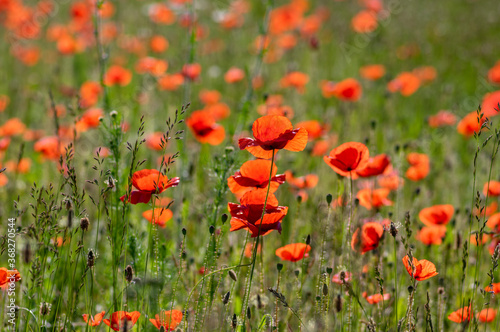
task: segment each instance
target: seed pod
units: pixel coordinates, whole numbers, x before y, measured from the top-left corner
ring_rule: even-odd
[[[335,307],[337,312],[341,312],[342,310],[342,303],[341,296],[342,295],[338,294],[335,301]]]
[[[232,270],[229,270],[229,273],[228,273],[232,280],[233,279],[235,281],[237,281],[237,277],[236,273]]]
[[[328,288],[327,284],[323,284],[323,290],[322,288],[323,294],[324,296],[328,296]]]
[[[215,231],[215,228],[212,224],[209,228],[209,231],[212,236]]]
[[[70,209],[68,211],[67,223],[67,227],[70,228],[72,227],[73,215],[73,211],[74,210]]]
[[[237,325],[237,318],[236,314],[233,314],[232,323],[232,328],[235,329]]]
[[[82,218],[81,217],[80,223],[80,227],[82,230],[83,231],[87,231],[89,227],[90,223],[89,224],[89,219],[86,217]]]
[[[131,265],[128,265],[125,269],[125,277],[126,281],[130,283],[133,279],[133,269]]]
[[[228,215],[224,213],[221,217],[222,224],[226,224],[225,223],[228,219]]]
[[[87,262],[87,266],[90,268],[92,268],[94,266],[95,260],[95,256],[92,250],[89,250]]]
[[[306,239],[306,245],[310,245],[311,241],[311,237],[309,233]]]
[[[334,270],[330,267],[326,267],[328,268],[326,270],[329,275],[331,275],[331,274],[333,271]]]
[[[184,227],[182,230],[182,234],[185,236],[187,232],[187,231]]]
[[[327,194],[326,197],[327,204],[328,204],[330,205],[332,201],[333,197],[331,194]]]
[[[280,271],[282,270],[283,266],[283,264],[279,263],[277,265],[277,270]]]
[[[251,312],[250,307],[247,307],[247,311],[246,315],[247,313],[247,317],[250,321],[251,317]]]
[[[223,300],[223,304],[226,305],[229,301],[230,295],[230,291],[229,291],[224,295]]]

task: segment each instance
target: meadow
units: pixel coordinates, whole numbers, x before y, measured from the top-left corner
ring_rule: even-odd
[[[68,0],[0,0],[0,201],[0,331],[499,331],[500,187],[500,129],[497,120],[500,109],[500,3],[496,0],[168,0],[164,1]]]

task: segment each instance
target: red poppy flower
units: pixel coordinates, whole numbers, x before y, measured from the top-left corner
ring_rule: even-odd
[[[390,294],[385,292],[383,296],[379,293],[373,295],[367,296],[367,293],[365,292],[362,294],[363,296],[369,304],[376,304],[382,301],[386,301],[390,299]]]
[[[288,207],[278,206],[278,201],[273,194],[269,194],[266,206],[266,210],[261,222],[262,213],[264,208],[266,194],[266,190],[255,190],[246,193],[240,200],[240,205],[234,203],[230,203],[227,205],[232,217],[230,222],[231,226],[230,231],[236,231],[242,229],[246,229],[250,232],[252,237],[257,237],[259,234],[259,226],[260,228],[260,235],[265,235],[274,230],[276,230],[281,234],[281,222],[287,213],[288,211]]]
[[[384,66],[379,64],[374,64],[376,65],[368,65],[360,68],[360,74],[363,78],[374,81],[379,79],[383,77],[384,76],[386,71]]]
[[[181,73],[178,73],[174,74],[170,74],[172,75],[167,74],[158,79],[158,83],[160,91],[161,90],[174,91],[178,89],[183,83],[184,85],[184,77]]]
[[[224,79],[227,83],[231,84],[236,83],[244,79],[245,75],[245,72],[241,69],[236,67],[232,67],[225,73],[224,78]]]
[[[406,177],[413,181],[418,181],[423,179],[429,174],[430,170],[430,164],[429,157],[425,154],[415,153],[411,153],[407,156],[407,160],[410,165],[406,172]]]
[[[385,154],[381,154],[374,157],[370,157],[365,167],[356,171],[356,174],[362,177],[367,177],[376,176],[384,173],[386,169],[390,166],[390,161],[389,157]]]
[[[495,65],[488,71],[488,80],[492,83],[496,84],[500,84],[500,61],[497,61]]]
[[[394,93],[399,91],[403,96],[409,96],[416,92],[420,86],[421,82],[419,78],[414,74],[410,72],[404,72],[400,74],[395,78],[388,83],[387,87],[390,92]]]
[[[283,116],[275,115],[267,115],[257,119],[253,124],[252,129],[255,139],[249,138],[243,138],[239,139],[239,148],[248,150],[251,154],[258,158],[268,159],[272,157],[272,151],[282,149],[293,151],[302,151],[306,147],[308,138],[307,130],[303,128],[294,129],[289,119]]]
[[[365,10],[358,13],[352,18],[351,22],[351,26],[354,31],[358,33],[369,33],[374,31],[378,26],[377,18],[376,13],[370,10]]]
[[[113,313],[109,319],[105,319],[103,320],[105,324],[115,331],[121,331],[124,326],[127,326],[130,330],[141,315],[138,311],[130,312],[122,311],[118,311]]]
[[[373,250],[377,248],[382,237],[384,232],[384,228],[380,223],[376,222],[368,222],[361,226],[361,233],[358,227],[352,236],[351,247],[354,251],[361,251],[362,254],[369,251]]]
[[[136,171],[132,177],[132,184],[137,190],[132,191],[128,200],[132,204],[145,203],[149,202],[153,194],[158,194],[170,187],[176,187],[179,183],[179,177],[169,179],[166,175],[160,174],[158,170],[152,169],[143,169],[145,170]],[[119,199],[125,202],[126,194]]]
[[[486,196],[500,196],[500,181],[493,181],[493,180],[486,183],[485,184],[483,188],[483,194]]]
[[[201,143],[207,143],[211,145],[219,145],[224,140],[225,136],[225,132],[224,127],[217,123],[210,112],[205,110],[200,110],[192,112],[186,123],[195,136],[196,139]]]
[[[281,86],[284,87],[292,87],[296,89],[299,93],[303,93],[305,90],[305,86],[309,80],[309,76],[308,75],[301,72],[295,71],[289,73],[283,77],[280,81]]]
[[[483,99],[482,102],[481,106],[481,110],[485,117],[492,117],[500,114],[499,112],[500,106],[499,107],[500,99],[500,90],[492,92],[486,94]]]
[[[480,129],[482,125],[486,120],[485,116],[478,121],[478,116],[476,111],[474,111],[469,113],[459,122],[457,126],[457,130],[459,133],[467,138],[472,136],[475,132],[479,132]]]
[[[318,184],[319,180],[318,176],[314,174],[310,174],[303,176],[299,177],[295,177],[293,173],[294,172],[288,171],[285,172],[286,177],[286,181],[293,187],[297,189],[302,189],[313,188]]]
[[[495,213],[490,216],[487,221],[486,226],[493,230],[499,231],[500,221],[500,213]]]
[[[344,273],[345,275],[345,279],[344,277],[345,282],[349,282],[351,280],[352,276],[353,275],[349,272],[340,272],[336,274],[332,277],[332,282],[335,283],[339,284],[343,284],[342,277],[341,279],[341,274]]]
[[[417,235],[417,239],[426,245],[438,245],[442,244],[442,240],[446,235],[446,227],[444,226],[427,226],[429,227],[424,227],[419,231]]]
[[[426,208],[422,209],[419,213],[419,218],[424,224],[428,226],[445,225],[450,221],[454,213],[454,209],[453,205],[446,204],[444,205],[436,205]]]
[[[268,187],[271,164],[270,160],[258,159],[245,162],[236,173],[228,178],[228,186],[232,193],[237,194],[243,194],[254,189],[265,189]],[[277,171],[277,167],[274,163],[272,164],[273,170],[271,177],[270,193],[274,193],[278,189],[279,185],[285,183],[285,174],[276,175]]]
[[[323,135],[323,133],[325,130],[324,126],[321,125],[319,121],[315,120],[307,120],[309,121],[304,121],[297,123],[297,127],[306,129],[308,133],[308,138],[309,140],[313,140],[319,138]]]
[[[466,321],[468,322],[472,318],[473,314],[472,308],[470,306],[468,307],[464,307],[452,313],[448,316],[448,319],[456,323],[461,323]]]
[[[124,86],[128,85],[131,82],[132,78],[132,74],[129,70],[117,65],[114,65],[109,68],[104,77],[104,84],[108,86],[113,86],[117,85]]]
[[[365,168],[368,163],[369,155],[368,148],[364,144],[356,142],[349,142],[343,144],[336,148],[330,151],[329,156],[324,156],[324,161],[337,173],[342,176],[352,176],[355,171]]]
[[[394,203],[386,197],[390,194],[390,190],[386,188],[370,189],[372,188],[366,188],[358,191],[356,197],[359,201],[359,204],[369,210],[373,208],[377,209],[383,206],[389,206]]]
[[[154,326],[160,330],[162,326],[167,331],[173,331],[179,325],[182,320],[183,316],[182,312],[178,310],[173,310],[169,311],[161,311],[160,315],[156,314],[154,319],[149,319]]]
[[[105,314],[105,310],[100,313],[95,315],[96,316],[91,316],[87,314],[83,314],[83,318],[86,323],[90,326],[99,326]]]
[[[435,115],[429,117],[428,119],[428,123],[430,127],[435,128],[446,126],[452,126],[456,123],[457,117],[452,113],[448,111],[442,110]]]
[[[304,257],[308,257],[308,253],[311,249],[310,246],[303,243],[296,243],[292,244],[289,244],[277,249],[275,253],[280,258],[287,261],[296,262],[300,260]]]
[[[426,280],[438,274],[436,270],[435,265],[431,262],[427,260],[418,260],[413,256],[413,272],[411,266],[409,262],[409,257],[405,256],[402,260],[409,275],[418,281]]]
[[[497,310],[492,308],[487,308],[482,310],[481,310],[479,314],[477,314],[477,318],[478,318],[480,322],[485,323],[493,322],[495,319],[497,314]]]
[[[488,292],[496,294],[500,293],[500,283],[494,283],[490,286],[489,284],[486,288],[485,286],[485,291]]]
[[[348,78],[333,85],[332,88],[331,94],[340,100],[345,101],[356,101],[360,99],[362,94],[362,88],[360,83],[356,79],[352,78]]]
[[[171,210],[170,209],[162,208],[156,208],[153,215],[153,210],[150,210],[144,211],[142,215],[145,219],[154,224],[159,224],[157,225],[163,228],[166,226],[166,222],[170,220],[172,218],[173,214]]]
[[[11,271],[6,268],[2,267],[1,269],[0,267],[0,287],[3,289],[8,288],[11,281],[15,281],[16,282],[20,280],[21,280],[21,276],[19,272],[15,269]]]
[[[221,97],[221,93],[216,90],[201,90],[199,94],[199,97],[202,103],[206,105],[210,105],[218,103]]]

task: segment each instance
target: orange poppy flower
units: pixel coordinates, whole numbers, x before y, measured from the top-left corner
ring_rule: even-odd
[[[400,177],[396,171],[392,171],[390,172],[382,175],[377,178],[377,182],[380,187],[386,188],[390,190],[396,190],[401,186],[404,184],[404,180]]]
[[[446,235],[446,227],[442,226],[426,226],[428,227],[423,227],[418,233],[416,237],[418,239],[417,240],[421,241],[424,245],[438,245],[442,244],[443,239]]]
[[[323,159],[336,173],[342,176],[352,176],[358,170],[365,168],[368,163],[369,157],[369,153],[368,149],[364,144],[356,142],[349,142],[343,144],[336,148],[330,151],[329,156],[324,156]]]
[[[137,321],[141,314],[137,311],[131,312],[122,311],[118,311],[113,313],[109,319],[105,319],[103,320],[105,324],[115,331],[121,331],[125,324],[130,330]]]
[[[17,281],[21,280],[21,276],[17,269],[11,270],[13,271],[6,269],[8,268],[1,267],[0,270],[0,286],[3,290],[8,288],[11,281],[17,282]]]
[[[252,257],[253,251],[253,243],[247,243],[244,253],[245,257],[250,258]],[[260,242],[257,248],[257,254],[260,254],[261,252],[261,245]]]
[[[10,101],[10,98],[6,95],[0,95],[0,112],[3,112],[6,108],[8,105]]]
[[[182,73],[184,77],[189,79],[193,81],[197,79],[201,73],[202,68],[200,64],[196,63],[191,63],[193,64],[185,64],[182,69]]]
[[[19,135],[24,133],[26,129],[26,126],[19,118],[15,117],[11,118],[4,122],[3,126],[0,127],[0,135],[3,136],[14,136]]]
[[[498,61],[488,72],[488,76],[487,74],[488,79],[491,83],[500,84],[500,61]]]
[[[413,272],[411,266],[409,262],[409,257],[405,256],[402,260],[409,275],[418,281],[423,281],[428,279],[438,274],[436,270],[435,265],[431,262],[427,260],[418,260],[413,256]]]
[[[342,279],[341,278],[341,273],[343,272],[340,272],[336,274],[332,277],[332,282],[335,283],[342,285],[343,283]],[[346,281],[344,282],[348,282],[351,280],[352,276],[353,275],[349,272],[344,272],[345,276],[344,280]]]
[[[150,42],[150,46],[151,50],[155,53],[162,53],[168,49],[169,45],[169,43],[167,39],[162,36],[158,35],[154,35],[153,37],[152,35]]]
[[[481,234],[483,235],[477,234],[478,237],[476,241],[476,234],[472,234],[469,239],[469,243],[472,245],[477,246],[478,244],[482,245],[488,242],[491,238],[489,234]]]
[[[261,219],[266,195],[266,191],[262,190],[256,190],[245,193],[240,201],[241,205],[233,203],[229,203],[228,206],[229,211],[232,217],[230,221],[231,226],[230,231],[236,231],[242,229],[246,229],[250,232],[252,237],[257,237],[259,234],[259,227],[260,229],[260,235],[265,235],[274,230],[276,230],[281,234],[281,222],[288,212],[288,207],[279,206],[275,195],[270,193],[267,201],[265,213],[263,218]]]
[[[293,187],[297,189],[301,189],[312,188],[316,187],[319,181],[319,177],[318,176],[314,174],[310,174],[303,176],[299,177],[295,177],[292,171],[286,171],[285,174],[286,178],[286,182],[287,182]]]
[[[151,20],[152,21],[159,24],[166,25],[170,25],[174,23],[175,21],[175,15],[173,11],[167,6],[164,4],[158,3],[151,6],[150,7],[149,12],[149,16]]]
[[[494,283],[491,285],[487,285],[489,286],[485,287],[485,291],[491,293],[497,294],[500,293],[500,283]]]
[[[25,174],[29,172],[31,165],[31,159],[27,158],[22,158],[22,159],[18,161],[18,160],[14,161],[14,160],[7,161],[5,164],[7,170],[17,172],[15,173]]]
[[[498,231],[499,230],[500,222],[500,213],[497,213],[493,214],[489,217],[487,222],[486,224],[490,229]]]
[[[291,3],[274,9],[270,12],[269,19],[269,29],[270,33],[274,35],[278,35],[284,32],[292,30],[298,27],[301,23],[303,19],[303,10],[295,6]]]
[[[292,87],[296,89],[299,93],[303,93],[305,90],[305,86],[308,82],[310,77],[306,74],[301,72],[295,71],[294,71],[285,75],[280,81],[281,86],[285,88],[288,87]]]
[[[116,65],[114,65],[109,68],[105,74],[104,79],[104,84],[108,86],[113,86],[117,85],[124,86],[128,85],[131,82],[132,78],[132,72],[120,66]]]
[[[461,323],[466,321],[469,322],[473,315],[472,307],[471,309],[470,305],[469,307],[464,307],[448,315],[448,319],[456,323]]]
[[[379,293],[373,295],[367,296],[367,293],[365,292],[362,294],[363,296],[369,304],[377,304],[382,301],[386,301],[390,299],[390,294],[385,292],[383,296]]]
[[[236,83],[244,79],[245,75],[245,72],[241,69],[236,67],[232,67],[225,73],[224,77],[225,81],[230,84]]]
[[[497,314],[497,310],[492,308],[487,308],[482,310],[481,310],[477,317],[478,318],[480,322],[485,323],[493,322],[495,319]]]
[[[368,222],[363,224],[360,232],[360,228],[356,229],[352,236],[351,245],[352,250],[357,251],[361,251],[362,254],[377,248],[382,237],[384,233],[384,228],[380,223],[376,222]]]
[[[230,109],[228,105],[224,103],[216,103],[208,105],[203,109],[206,111],[210,113],[215,120],[219,120],[227,118],[230,114]]]
[[[174,91],[177,90],[180,86],[184,84],[184,77],[182,74],[178,73],[177,74],[173,74],[171,75],[167,74],[162,76],[158,80],[159,89],[162,90]]]
[[[379,79],[383,77],[384,76],[386,71],[385,66],[384,66],[380,64],[373,64],[375,65],[370,65],[364,66],[360,68],[360,74],[363,78],[374,81]]]
[[[172,310],[170,311],[161,311],[160,315],[156,314],[154,319],[149,319],[152,324],[160,330],[162,326],[166,331],[173,331],[181,323],[183,316],[182,312],[178,310]]]
[[[456,123],[457,119],[457,117],[452,113],[448,111],[442,110],[435,115],[429,117],[428,119],[428,123],[430,127],[435,128],[446,126],[452,126]]]
[[[430,66],[423,66],[421,67],[416,68],[411,72],[423,83],[427,83],[432,81],[436,79],[437,73],[436,69],[434,67]]]
[[[153,132],[155,133],[148,134],[145,139],[146,141],[146,146],[151,149],[156,151],[160,151],[163,149],[161,145],[161,144],[164,134],[163,132]]]
[[[483,112],[485,117],[492,117],[500,114],[499,112],[500,108],[499,103],[500,105],[500,90],[492,92],[485,94],[485,95],[482,101],[481,107],[481,111]]]
[[[419,213],[419,218],[425,225],[430,226],[443,226],[447,224],[452,218],[454,213],[454,209],[453,205],[449,204],[443,205],[436,205],[422,209]]]
[[[497,181],[493,180],[486,183],[485,184],[483,188],[483,194],[486,196],[500,196],[500,181]]]
[[[290,33],[285,33],[287,34],[280,35],[277,40],[277,44],[279,48],[286,50],[288,50],[292,49],[296,46],[297,42],[297,39],[294,34]]]
[[[171,210],[170,209],[160,208],[156,208],[154,211],[154,216],[153,214],[153,210],[149,210],[142,212],[142,216],[152,224],[156,224],[162,228],[166,228],[166,223],[172,218],[173,214]]]
[[[348,78],[337,83],[329,81],[322,81],[320,84],[322,91],[323,97],[328,98],[334,96],[340,100],[345,101],[357,101],[361,98],[362,92],[362,88],[360,84],[356,79],[352,78]]]
[[[221,93],[219,91],[215,90],[206,90],[204,89],[200,91],[199,95],[200,101],[206,105],[210,105],[218,103],[221,97]]]
[[[303,121],[296,124],[298,128],[304,128],[307,130],[308,134],[308,138],[309,140],[313,140],[319,138],[323,135],[323,133],[325,130],[324,126],[321,125],[319,121],[315,120],[310,120],[306,121]]]
[[[376,14],[372,11],[369,10],[365,10],[358,13],[352,18],[351,22],[351,26],[354,31],[358,33],[369,33],[374,31],[378,26]]]
[[[210,112],[205,110],[193,111],[186,122],[188,126],[194,135],[197,140],[201,143],[207,143],[211,145],[219,145],[224,140],[225,136],[225,130],[223,126],[217,123]]]
[[[367,177],[376,176],[384,173],[386,169],[390,166],[390,161],[389,157],[385,154],[381,154],[374,157],[370,157],[365,167],[356,171],[356,174],[361,177]]]
[[[34,145],[34,151],[42,153],[43,157],[52,160],[59,160],[61,153],[64,149],[62,145],[59,141],[59,138],[55,136],[49,136],[39,139]]]
[[[407,178],[413,181],[418,181],[423,179],[429,174],[430,170],[430,163],[429,158],[426,154],[414,153],[414,152],[407,155],[407,160],[410,165],[405,174]]]
[[[494,201],[489,204],[489,205],[485,207],[481,210],[481,209],[474,208],[474,215],[484,217],[482,216],[489,217],[491,216],[497,211],[498,207],[498,203],[495,201]]]
[[[387,88],[391,93],[400,92],[404,96],[409,96],[416,92],[420,86],[421,82],[419,78],[415,74],[408,72],[404,72],[400,74],[395,78],[388,83]]]
[[[84,82],[80,88],[80,100],[79,100],[81,108],[86,108],[94,106],[98,101],[98,97],[102,90],[102,89],[101,85],[97,82],[91,81],[86,81],[88,82]]]
[[[170,179],[155,169],[143,169],[135,172],[132,176],[132,184],[137,190],[132,191],[128,200],[132,204],[145,203],[149,202],[153,194],[159,194],[168,188],[178,186],[180,179],[177,177]],[[126,194],[119,199],[125,202]]]
[[[98,108],[87,109],[82,115],[79,121],[77,121],[75,125],[77,132],[84,132],[88,130],[89,129],[98,127],[100,123],[100,119],[104,116],[104,113],[102,109]]]
[[[478,121],[477,111],[474,111],[469,113],[461,120],[460,120],[457,126],[457,131],[462,135],[466,137],[471,137],[474,133],[475,132],[479,132],[480,129],[482,125],[486,120],[485,116]]]
[[[292,243],[294,244],[289,244],[277,249],[275,253],[277,256],[283,260],[291,261],[292,262],[296,262],[300,260],[305,257],[308,257],[308,253],[311,249],[310,246],[303,243]]]
[[[157,59],[153,57],[143,57],[138,60],[136,64],[135,69],[137,73],[142,74],[148,73],[153,76],[160,76],[165,73],[168,68],[168,63],[164,60]]]
[[[241,150],[245,149],[258,158],[268,159],[272,157],[273,150],[285,149],[291,151],[302,151],[306,147],[308,138],[307,130],[303,128],[294,129],[289,119],[283,116],[275,115],[267,115],[257,119],[253,124],[252,129],[255,139],[249,138],[240,138],[238,142]]]
[[[98,326],[100,325],[103,318],[105,314],[105,311],[102,311],[102,312],[93,316],[87,314],[83,314],[83,318],[84,320],[88,325],[93,327]]]
[[[241,195],[249,191],[256,189],[266,189],[269,184],[269,177],[271,169],[271,160],[258,159],[245,162],[236,173],[228,178],[228,186],[232,193]],[[274,193],[280,185],[284,183],[286,178],[285,174],[276,175],[277,173],[277,167],[273,162],[272,166],[273,168],[271,176],[270,193]]]

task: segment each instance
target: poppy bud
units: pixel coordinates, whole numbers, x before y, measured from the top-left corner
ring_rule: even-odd
[[[235,281],[237,281],[237,277],[236,273],[232,270],[229,270],[229,273],[228,273],[232,280],[233,279]]]
[[[342,310],[342,302],[340,294],[338,294],[335,301],[335,307],[337,312],[341,312]]]
[[[370,125],[373,131],[375,129],[377,124],[376,120],[371,120]]]
[[[414,290],[413,286],[409,285],[411,286],[408,286],[408,292],[411,294]]]
[[[310,245],[311,241],[311,237],[309,233],[306,239],[306,245]]]
[[[225,212],[221,217],[222,224],[225,224],[228,218],[228,216]]]
[[[247,307],[247,311],[246,315],[247,313],[247,317],[250,321],[251,317],[251,312],[250,307]]]
[[[69,209],[68,212],[67,223],[67,227],[70,228],[72,227],[73,214],[73,210],[71,209]]]
[[[331,267],[327,267],[327,269],[326,270],[329,275],[333,272],[333,269]]]
[[[236,314],[233,314],[232,323],[232,328],[235,329],[237,325],[237,318]]]
[[[359,200],[357,197],[354,201],[354,204],[356,207],[359,206],[360,201]]]
[[[298,269],[294,270],[294,273],[296,277],[298,277],[300,273],[300,271],[301,270]]]
[[[343,271],[341,271],[340,274],[340,278],[343,283],[345,283],[346,273]]]
[[[442,287],[438,287],[437,291],[439,295],[443,295],[444,293],[444,288]]]
[[[394,148],[396,153],[398,153],[400,149],[400,145],[398,144],[396,144]]]
[[[133,269],[131,265],[128,265],[125,269],[125,277],[126,281],[130,283],[132,281],[133,277]]]
[[[83,218],[81,218],[80,223],[80,227],[82,230],[83,231],[87,231],[89,226],[89,219],[85,217]]]
[[[161,332],[165,332],[165,327],[164,326],[160,326],[159,332],[160,331]]]
[[[215,230],[215,228],[212,224],[209,228],[209,231],[212,236]]]
[[[110,112],[110,116],[113,118],[115,118],[118,114],[119,113],[115,110],[114,110]]]
[[[328,296],[328,288],[327,284],[323,284],[323,290],[322,288],[323,294],[324,296]]]
[[[296,197],[297,201],[298,204],[302,203],[302,197],[303,196],[299,195]]]
[[[87,266],[90,268],[92,268],[94,266],[95,260],[95,256],[92,250],[89,250],[87,262]]]
[[[185,236],[187,232],[187,231],[184,227],[182,230],[182,234]]]
[[[283,264],[279,263],[277,265],[277,270],[280,271],[282,270],[283,266]]]
[[[181,255],[182,259],[185,259],[187,255],[185,251],[183,251]]]
[[[70,199],[69,198],[65,200],[65,206],[66,210],[70,210],[72,207],[72,203]]]
[[[229,291],[224,295],[223,300],[223,304],[226,305],[229,301],[230,293]]]
[[[321,301],[321,297],[320,296],[316,296],[316,298],[315,298],[317,302],[320,302]]]
[[[328,204],[330,205],[332,201],[333,197],[331,194],[327,194],[326,197],[327,204]]]
[[[312,49],[315,50],[319,49],[319,40],[315,37],[314,36],[309,39],[309,44]]]

